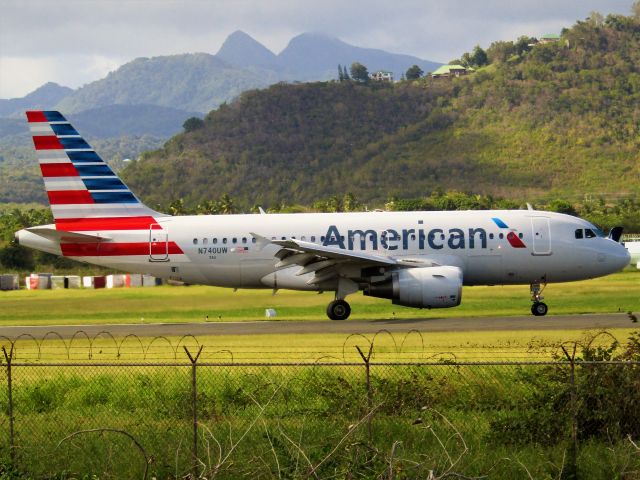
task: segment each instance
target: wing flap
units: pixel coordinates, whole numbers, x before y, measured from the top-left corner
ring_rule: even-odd
[[[309,253],[319,257],[323,257],[327,259],[354,261],[375,265],[388,266],[397,265],[399,262],[395,259],[378,255],[361,252],[356,252],[324,246],[296,239],[291,239],[287,240],[274,240],[269,242],[286,249],[295,251],[297,253]]]

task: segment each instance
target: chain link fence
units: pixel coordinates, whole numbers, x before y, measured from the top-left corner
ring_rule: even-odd
[[[176,361],[149,362],[83,361],[26,362],[16,360],[13,344],[4,348],[0,378],[0,472],[7,478],[177,478],[619,478],[640,478],[640,452],[636,441],[640,436],[640,363],[599,346],[589,356],[563,346],[564,358],[551,362],[494,362],[468,363],[445,360],[433,362],[376,362],[373,343],[367,348],[355,347],[359,362],[255,363],[212,362],[204,359],[202,346],[183,346]]]

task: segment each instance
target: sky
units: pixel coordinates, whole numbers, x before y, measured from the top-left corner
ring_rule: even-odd
[[[227,36],[236,30],[244,31],[276,53],[284,49],[291,38],[303,32],[320,32],[334,36],[354,45],[413,55],[424,59],[446,63],[479,44],[486,49],[494,40],[512,40],[522,35],[540,36],[546,33],[560,33],[561,29],[587,17],[592,12],[630,14],[632,0],[355,0],[0,0],[0,98],[22,97],[48,81],[75,88],[101,78],[133,58],[196,52],[216,53]]]

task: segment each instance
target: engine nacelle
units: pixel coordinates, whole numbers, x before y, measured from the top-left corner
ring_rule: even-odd
[[[462,272],[460,268],[451,266],[412,268],[399,270],[391,273],[391,277],[382,282],[369,284],[364,290],[364,294],[370,296],[391,299],[394,304],[418,308],[444,308],[457,306],[461,303],[462,283]]]

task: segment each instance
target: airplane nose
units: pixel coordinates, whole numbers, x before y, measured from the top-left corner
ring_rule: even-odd
[[[611,248],[607,255],[611,258],[612,267],[616,268],[615,272],[623,269],[630,263],[631,257],[630,252],[621,244],[616,244],[612,250]]]
[[[625,248],[623,246],[623,250],[620,261],[621,261],[621,265],[620,269],[624,269],[630,263],[631,259],[631,255],[629,251]]]
[[[621,244],[607,239],[607,243],[602,245],[602,247],[599,251],[597,256],[601,271],[605,274],[609,274],[618,272],[624,269],[629,264],[631,257],[627,249]]]

